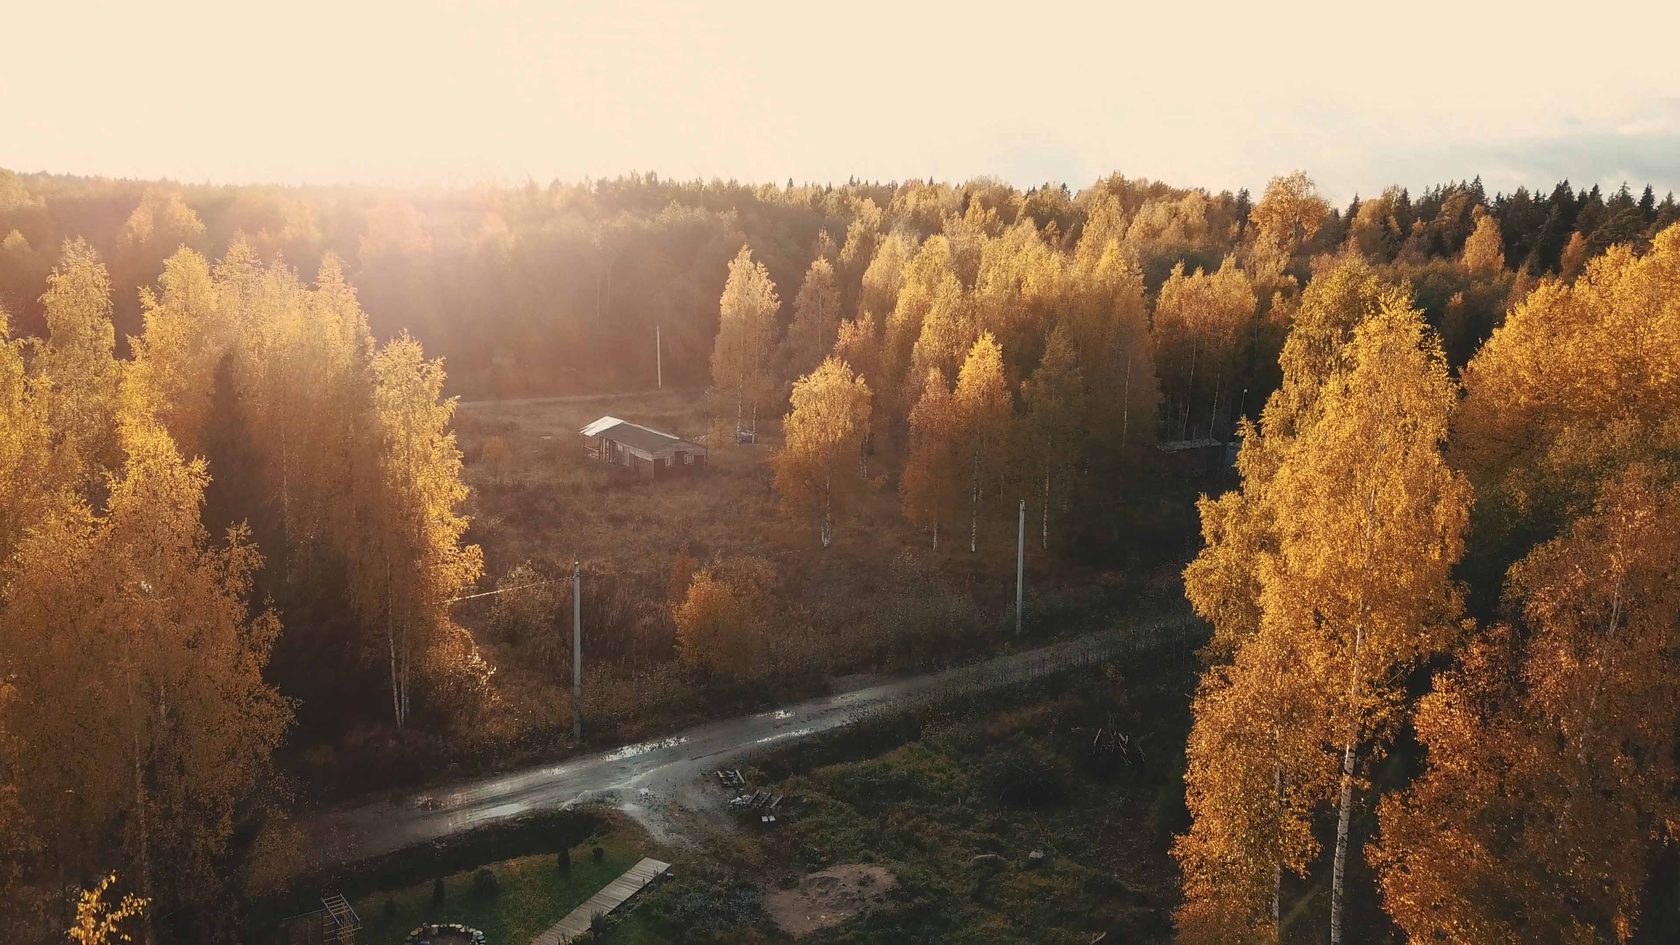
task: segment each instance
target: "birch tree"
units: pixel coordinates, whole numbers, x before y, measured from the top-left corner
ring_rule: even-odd
[[[822,548],[830,547],[835,519],[846,511],[850,499],[863,484],[856,472],[869,422],[870,390],[844,361],[830,357],[811,373],[794,384],[791,410],[784,421],[785,445],[774,459],[774,484],[785,509],[794,515],[816,520]]]
[[[920,396],[909,415],[909,451],[900,479],[900,495],[905,515],[910,521],[931,531],[933,550],[938,551],[941,526],[949,526],[957,514],[962,465],[959,455],[958,419],[948,383],[936,369],[925,376]]]
[[[96,487],[103,473],[118,463],[114,419],[120,368],[115,356],[115,334],[111,316],[110,283],[108,272],[91,246],[82,239],[67,241],[42,297],[48,334],[32,366],[47,407],[56,458],[67,479],[81,488]]]
[[[1282,875],[1303,872],[1318,855],[1310,818],[1326,802],[1336,808],[1338,830],[1332,878],[1334,933],[1340,939],[1349,820],[1362,758],[1381,748],[1405,712],[1396,684],[1408,667],[1445,647],[1459,603],[1448,573],[1461,552],[1469,489],[1442,461],[1440,448],[1453,395],[1437,345],[1404,295],[1380,284],[1361,261],[1351,258],[1314,282],[1281,359],[1285,380],[1262,414],[1263,430],[1247,429],[1239,461],[1243,490],[1200,504],[1207,546],[1185,573],[1187,596],[1215,630],[1208,657],[1231,663],[1210,668],[1195,704],[1187,787],[1195,820],[1174,849],[1187,878],[1186,902],[1177,919],[1182,936],[1193,941],[1275,941]]]
[[[402,728],[411,713],[415,675],[429,671],[439,689],[452,677],[482,675],[483,665],[469,634],[450,620],[448,600],[461,594],[482,572],[482,555],[477,546],[460,544],[467,522],[457,509],[468,493],[461,479],[461,454],[448,427],[456,401],[440,397],[444,378],[441,362],[425,360],[420,344],[406,335],[387,344],[373,361],[373,457],[363,465],[374,478],[361,487],[371,498],[364,545],[357,557],[354,599],[365,622],[381,628],[395,724]]]
[[[1075,352],[1066,329],[1059,324],[1051,333],[1043,356],[1033,374],[1022,386],[1024,409],[1021,438],[1022,466],[1031,471],[1030,481],[1036,480],[1040,491],[1041,547],[1049,549],[1052,508],[1065,501],[1069,482],[1074,474],[1086,440],[1086,416],[1083,379]]]
[[[736,414],[736,431],[746,431],[746,411],[750,407],[755,432],[757,404],[769,385],[768,363],[775,329],[775,319],[780,303],[775,287],[763,265],[753,260],[750,249],[744,245],[729,267],[729,273],[720,302],[720,321],[711,359],[711,369],[714,385],[734,399]]]
[[[1301,639],[1330,710],[1331,745],[1341,756],[1331,888],[1330,941],[1337,945],[1344,940],[1345,867],[1361,760],[1380,750],[1404,715],[1404,672],[1448,647],[1461,606],[1449,571],[1462,554],[1470,491],[1464,479],[1446,466],[1442,453],[1455,392],[1438,345],[1417,311],[1392,304],[1357,328],[1347,354],[1350,367],[1331,376],[1319,401],[1320,416],[1279,469],[1270,494],[1278,530],[1278,555],[1262,572],[1262,631]]]
[[[798,378],[813,372],[834,344],[841,319],[839,290],[832,265],[827,259],[819,258],[811,262],[794,302],[794,315],[782,347],[782,359],[788,377]]]
[[[248,602],[259,557],[246,532],[235,528],[222,543],[213,543],[198,519],[207,474],[202,461],[183,461],[160,426],[141,413],[124,419],[120,442],[126,457],[102,513],[78,503],[34,527],[17,553],[15,577],[0,615],[0,673],[16,686],[0,724],[16,741],[7,766],[17,776],[20,799],[58,865],[74,866],[97,851],[105,863],[115,850],[140,895],[174,906],[224,900],[232,835],[249,812],[262,806],[254,791],[269,778],[271,756],[290,720],[290,706],[261,677],[279,625],[273,612],[252,613]]]
[[[979,517],[988,484],[994,486],[1001,470],[1000,453],[1013,415],[1009,389],[1004,376],[1002,350],[987,332],[975,342],[963,363],[952,399],[955,429],[959,432],[962,458],[968,469],[970,509],[970,553],[977,550]]]

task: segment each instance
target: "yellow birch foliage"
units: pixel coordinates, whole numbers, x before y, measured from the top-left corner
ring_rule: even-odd
[[[924,375],[909,373],[912,352],[923,332],[923,322],[938,298],[959,298],[963,288],[954,273],[951,243],[943,236],[932,236],[923,243],[905,268],[894,306],[886,317],[881,359],[883,381],[896,398],[904,399],[897,405],[907,410],[920,391],[919,383]]]
[[[1079,358],[1093,433],[1091,459],[1095,476],[1111,480],[1153,446],[1159,397],[1156,362],[1141,274],[1112,231],[1121,212],[1112,198],[1100,199],[1078,245],[1066,280],[1068,309],[1063,316]]]
[[[115,873],[106,876],[92,889],[82,891],[77,900],[74,921],[67,933],[70,940],[78,945],[112,945],[119,942],[132,942],[132,936],[122,928],[124,923],[133,918],[143,917],[150,903],[147,899],[126,893],[117,903],[107,903],[104,897],[117,878]]]
[[[1405,306],[1404,290],[1384,285],[1366,263],[1356,255],[1346,257],[1309,283],[1279,359],[1284,382],[1264,406],[1259,427],[1244,424],[1237,466],[1243,489],[1198,501],[1204,548],[1185,570],[1186,595],[1199,614],[1211,624],[1214,633],[1206,654],[1210,659],[1228,660],[1240,644],[1260,628],[1259,576],[1254,563],[1277,547],[1267,492],[1280,464],[1293,448],[1295,435],[1313,423],[1315,406],[1327,380],[1348,365],[1348,344],[1357,328],[1387,305]]]
[[[1449,571],[1462,553],[1470,490],[1440,456],[1454,393],[1437,343],[1424,326],[1421,314],[1392,299],[1358,325],[1336,367],[1321,380],[1310,423],[1272,445],[1251,435],[1243,453],[1245,482],[1242,497],[1203,503],[1205,533],[1216,542],[1187,572],[1187,592],[1198,609],[1217,625],[1213,656],[1234,652],[1232,666],[1211,668],[1196,699],[1186,784],[1194,820],[1174,849],[1186,877],[1186,900],[1176,919],[1183,939],[1197,942],[1269,940],[1278,871],[1301,872],[1316,854],[1309,817],[1332,796],[1335,765],[1354,762],[1362,747],[1380,747],[1405,712],[1398,681],[1406,669],[1446,646],[1460,605]],[[1346,808],[1359,779],[1352,765],[1344,773]]]
[[[1489,339],[1462,372],[1467,398],[1454,423],[1454,457],[1474,481],[1481,502],[1491,505],[1505,527],[1529,520],[1559,522],[1590,508],[1602,484],[1642,456],[1658,455],[1680,443],[1680,224],[1660,232],[1643,258],[1619,245],[1593,261],[1573,285],[1551,279],[1538,286]]]
[[[909,451],[900,479],[900,496],[905,515],[912,523],[931,530],[934,550],[938,548],[941,528],[949,529],[958,517],[962,468],[959,452],[958,422],[950,389],[944,377],[935,369],[926,374],[920,395],[909,416]]]
[[[67,240],[43,298],[48,334],[32,366],[44,395],[54,439],[56,457],[66,480],[83,489],[97,483],[104,473],[118,463],[113,420],[121,367],[115,359],[115,334],[111,316],[110,281],[106,268],[86,240]]]
[[[816,523],[822,547],[831,545],[835,521],[846,513],[851,497],[864,485],[860,471],[863,441],[869,426],[870,390],[845,362],[831,356],[811,373],[794,384],[791,410],[784,421],[785,445],[773,458],[774,484],[785,511]]]
[[[1010,429],[1013,407],[1003,365],[1002,350],[989,333],[984,333],[972,344],[962,365],[952,399],[954,425],[959,437],[959,458],[967,467],[970,501],[970,552],[977,551],[978,524],[982,508],[989,496],[996,496],[999,482],[1007,470],[1004,443]]]
[[[1070,490],[1088,435],[1084,382],[1067,327],[1059,324],[1051,331],[1042,357],[1030,378],[1021,384],[1024,410],[1017,445],[1017,463],[1023,479],[1034,487],[1039,505],[1041,547],[1049,548],[1052,512],[1066,507]]]
[[[1386,799],[1379,810],[1383,842],[1374,855],[1387,910],[1414,941],[1556,945],[1586,941],[1627,941],[1637,929],[1653,838],[1678,840],[1674,746],[1680,724],[1671,708],[1680,702],[1680,633],[1674,622],[1680,599],[1674,576],[1680,565],[1680,495],[1673,470],[1637,465],[1608,489],[1594,511],[1513,568],[1512,593],[1520,603],[1521,629],[1501,627],[1467,649],[1456,667],[1422,703],[1415,722],[1428,767],[1404,795]]]
[[[288,722],[291,708],[261,677],[279,624],[271,611],[251,617],[247,603],[260,557],[242,529],[230,532],[224,545],[212,544],[198,518],[207,476],[202,461],[184,462],[162,428],[142,414],[125,417],[120,436],[127,457],[102,514],[78,507],[44,521],[23,542],[0,622],[0,676],[14,680],[15,697],[6,703],[0,727],[15,737],[18,756],[8,759],[24,809],[56,862],[73,868],[95,852],[107,862],[116,849],[141,894],[172,904],[209,902],[225,895],[224,868],[237,819],[249,810]]]
[[[679,656],[689,668],[727,680],[738,682],[753,678],[764,659],[764,610],[761,588],[743,586],[713,566],[696,571],[682,600],[673,609]]]
[[[1187,276],[1180,263],[1161,287],[1154,314],[1153,329],[1158,378],[1164,392],[1175,402],[1174,417],[1190,414],[1222,397],[1227,404],[1232,398],[1231,386],[1248,345],[1257,302],[1251,281],[1229,256],[1215,274],[1198,271]]]
[[[358,488],[372,500],[361,549],[355,557],[353,599],[365,624],[379,628],[380,646],[389,671],[394,720],[400,727],[409,717],[416,677],[428,683],[435,698],[473,700],[479,695],[490,674],[469,633],[452,622],[448,601],[473,583],[483,570],[479,546],[460,544],[468,521],[457,511],[468,492],[461,479],[461,455],[449,426],[456,402],[442,397],[444,374],[440,360],[426,361],[420,343],[405,335],[385,345],[373,361],[373,459],[360,465],[375,477]]]
[[[143,401],[146,411],[162,423],[185,456],[203,456],[203,436],[212,411],[218,364],[233,342],[233,327],[220,304],[208,261],[191,249],[182,249],[166,260],[158,293],[142,289],[143,334],[133,341],[134,357],[123,379],[128,398]]]
[[[907,268],[915,249],[902,234],[894,232],[882,239],[863,274],[857,305],[857,314],[877,313],[883,316],[895,310]]]
[[[756,406],[770,388],[769,361],[780,302],[766,268],[753,259],[750,249],[744,245],[729,267],[729,273],[720,302],[720,321],[711,359],[711,372],[715,387],[735,402],[736,430],[746,429],[749,407],[756,417]]]
[[[1498,221],[1477,206],[1475,228],[1466,241],[1462,253],[1461,260],[1466,269],[1473,274],[1481,276],[1496,276],[1504,269],[1505,263],[1502,240]]]
[[[46,409],[26,374],[23,358],[24,343],[11,339],[8,317],[0,309],[0,588],[4,587],[6,571],[12,554],[28,528],[45,516],[51,503],[53,491],[49,451],[51,436]]]
[[[811,262],[794,302],[794,313],[783,346],[783,360],[788,377],[800,377],[814,370],[834,344],[841,317],[839,290],[832,263],[820,257]]]
[[[1204,675],[1194,701],[1195,722],[1187,744],[1186,804],[1192,819],[1191,831],[1175,839],[1173,853],[1183,873],[1183,904],[1173,916],[1179,940],[1187,945],[1275,942],[1277,895],[1282,874],[1302,875],[1321,851],[1313,832],[1313,816],[1331,790],[1335,772],[1334,757],[1324,750],[1329,723],[1320,692],[1299,677],[1306,656],[1284,635],[1266,635],[1246,642],[1231,665],[1213,668]]]
[[[876,319],[872,313],[866,312],[859,318],[845,320],[839,326],[832,352],[834,356],[847,363],[858,376],[874,386],[878,386],[880,350]]]

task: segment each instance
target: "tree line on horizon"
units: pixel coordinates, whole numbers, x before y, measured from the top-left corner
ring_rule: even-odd
[[[815,256],[829,257],[845,313],[855,314],[864,274],[885,237],[895,233],[914,251],[934,235],[958,241],[972,203],[991,215],[985,225],[1007,229],[1029,219],[1052,249],[1071,253],[1106,196],[1118,203],[1121,234],[1152,302],[1176,265],[1211,272],[1252,245],[1253,201],[1247,191],[1217,193],[1112,175],[1075,192],[1062,183],[1023,190],[986,177],[956,184],[919,180],[812,185],[670,180],[647,174],[582,183],[446,189],[200,185],[0,172],[0,304],[12,314],[14,334],[37,337],[46,332],[39,291],[68,239],[85,238],[110,266],[118,350],[142,329],[138,290],[157,281],[166,259],[183,244],[215,259],[240,239],[266,264],[281,260],[310,273],[331,253],[357,290],[375,337],[384,342],[407,330],[450,365],[450,392],[476,398],[652,388],[655,377],[655,327],[660,329],[668,385],[704,386],[718,317],[716,274],[748,243],[778,286],[795,289]],[[1445,338],[1449,356],[1462,363],[1503,302],[1440,264],[1458,260],[1482,213],[1494,219],[1507,269],[1530,277],[1577,274],[1585,261],[1617,242],[1641,245],[1680,216],[1673,196],[1632,189],[1571,188],[1490,194],[1474,179],[1413,193],[1401,187],[1355,198],[1345,208],[1319,203],[1299,225],[1303,246],[1288,266],[1304,282],[1308,259],[1352,243],[1373,262],[1406,269],[1431,323],[1454,322]],[[787,292],[777,311],[780,324],[791,322],[794,291]],[[870,302],[881,329],[890,313]],[[956,272],[971,276],[966,256]]]

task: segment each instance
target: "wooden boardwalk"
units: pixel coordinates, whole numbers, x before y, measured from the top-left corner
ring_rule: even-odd
[[[670,869],[670,864],[649,858],[643,858],[634,866],[547,930],[532,939],[531,945],[565,945],[588,931],[595,916],[609,914]]]

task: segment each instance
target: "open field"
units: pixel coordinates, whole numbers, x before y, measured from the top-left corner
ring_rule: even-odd
[[[767,579],[773,617],[775,670],[749,691],[709,692],[706,705],[750,705],[821,691],[831,677],[857,673],[917,670],[997,645],[1010,625],[1013,596],[1014,520],[983,520],[979,553],[947,541],[935,555],[929,538],[904,520],[893,484],[877,479],[837,529],[834,547],[821,549],[815,530],[779,513],[768,461],[780,444],[779,421],[761,418],[759,443],[712,450],[709,467],[690,478],[648,483],[622,480],[586,460],[578,428],[606,413],[693,439],[706,435],[711,422],[704,395],[693,390],[641,394],[475,403],[461,407],[457,423],[471,487],[469,538],[485,548],[487,587],[524,563],[540,578],[565,578],[574,559],[585,567],[585,663],[591,715],[612,728],[595,734],[632,738],[647,733],[650,708],[611,695],[629,677],[660,701],[651,721],[665,725],[696,717],[700,704],[686,696],[674,671],[674,629],[669,608],[695,565],[745,563]],[[543,640],[512,640],[494,631],[493,599],[460,606],[456,618],[474,629],[499,671],[497,683],[516,713],[535,727],[559,731],[569,727],[567,700],[554,698],[554,682],[569,680],[569,615]],[[1067,568],[1053,572],[1036,549],[1028,549],[1030,603],[1049,618],[1093,618],[1125,593],[1118,578]],[[484,444],[495,437],[509,446],[507,461],[487,464]],[[1076,620],[1047,618],[1037,630],[1072,631]]]

